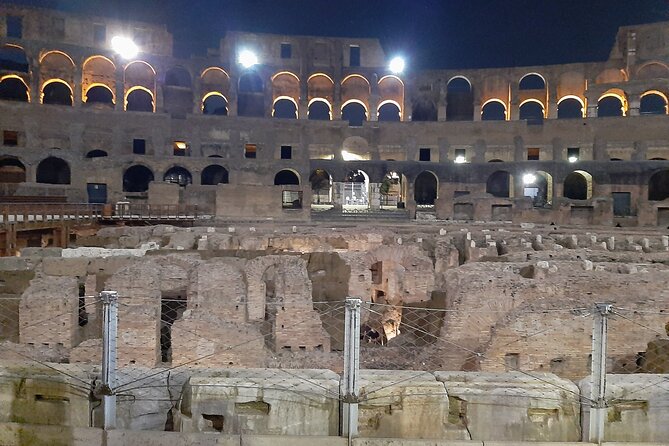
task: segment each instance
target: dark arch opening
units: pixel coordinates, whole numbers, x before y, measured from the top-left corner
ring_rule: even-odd
[[[583,116],[582,106],[581,102],[573,98],[568,98],[561,101],[558,105],[558,119],[573,119],[582,118]]]
[[[492,174],[488,179],[486,185],[486,192],[496,197],[502,198],[506,198],[510,197],[510,182],[511,176],[508,172],[504,171],[497,171]]]
[[[331,178],[328,172],[323,169],[317,169],[310,174],[309,180],[313,193],[320,195],[323,191],[328,192],[331,186]]]
[[[192,88],[191,75],[185,68],[181,67],[174,67],[167,72],[165,78],[165,85],[172,86],[188,88]]]
[[[206,185],[227,184],[229,181],[229,176],[228,172],[224,167],[217,165],[210,165],[203,170],[201,174],[201,184]]]
[[[662,115],[667,113],[667,104],[664,98],[658,94],[653,93],[645,95],[641,98],[640,105],[640,114],[645,115]]]
[[[67,85],[61,82],[52,82],[43,87],[43,95],[42,102],[45,104],[55,105],[72,106],[73,104],[72,92]]]
[[[411,120],[419,122],[430,121],[438,121],[438,115],[436,105],[431,101],[419,101],[413,104],[412,115]]]
[[[309,105],[308,112],[308,120],[322,120],[326,121],[331,120],[331,110],[329,104],[324,101],[314,101]]]
[[[546,88],[545,82],[543,78],[537,74],[528,74],[521,79],[519,83],[519,90],[541,90]]]
[[[177,184],[182,187],[192,183],[192,176],[188,170],[182,167],[178,166],[174,166],[167,171],[163,177],[163,181],[170,183]]]
[[[524,103],[520,106],[519,113],[519,119],[522,120],[536,121],[540,121],[544,119],[544,110],[543,105],[533,101]]]
[[[16,78],[5,78],[0,84],[0,100],[7,100],[24,102],[28,102],[29,98],[28,89],[24,83],[20,80]]]
[[[136,89],[129,93],[127,97],[127,105],[126,110],[130,111],[149,112],[154,112],[154,104],[152,95],[146,91],[140,89]]]
[[[473,120],[473,92],[470,84],[466,79],[457,77],[451,80],[447,86],[447,98],[446,117],[447,121],[469,121]]]
[[[28,73],[29,71],[29,63],[25,53],[21,48],[10,46],[4,46],[0,48],[0,71],[8,71]]]
[[[291,100],[287,99],[279,99],[274,103],[273,116],[274,118],[287,119],[297,119],[297,108]]]
[[[482,114],[481,119],[484,121],[502,121],[506,120],[506,107],[501,103],[497,101],[491,101],[484,105],[482,109]]]
[[[148,190],[150,182],[154,181],[154,175],[150,169],[141,165],[134,165],[126,170],[123,176],[123,192],[145,192]]]
[[[400,111],[399,107],[395,104],[391,103],[386,103],[379,108],[378,113],[378,121],[391,122],[398,122],[401,120],[400,115]]]
[[[114,104],[112,91],[108,87],[97,85],[99,86],[94,86],[88,89],[86,93],[85,104],[101,104],[108,105],[113,107]]]
[[[289,170],[281,170],[275,175],[274,182],[275,185],[298,185],[300,184],[298,176],[293,172]]]
[[[26,178],[26,169],[24,165],[18,159],[14,158],[4,158],[0,160],[0,183],[20,183],[25,182]]]
[[[356,102],[352,102],[343,107],[342,112],[342,120],[349,122],[349,126],[354,127],[358,127],[362,126],[367,119],[365,107],[361,104]]]
[[[54,184],[70,184],[71,178],[70,168],[67,162],[57,157],[48,157],[40,162],[37,167],[36,179],[37,183]]]
[[[108,153],[107,152],[102,150],[97,149],[95,150],[90,151],[86,154],[86,158],[90,158],[107,157],[108,155]]]
[[[618,97],[612,96],[608,96],[603,98],[598,101],[597,114],[598,117],[619,117],[623,116],[623,106],[622,102]]]
[[[586,178],[581,174],[577,172],[572,172],[565,178],[563,186],[563,196],[566,198],[578,200],[586,200],[588,197],[588,183]]]
[[[239,93],[262,93],[264,89],[263,82],[261,78],[255,71],[250,71],[243,74],[242,75],[239,80]]]
[[[223,97],[219,95],[210,95],[204,100],[203,107],[203,114],[208,115],[227,116],[228,112],[228,105],[227,100]]]
[[[243,74],[240,78],[238,92],[238,115],[249,117],[262,117],[265,115],[264,110],[264,89],[263,82],[259,75],[254,71],[250,71]]]
[[[669,170],[664,170],[655,173],[651,177],[649,181],[648,194],[648,201],[661,201],[669,198]]]
[[[418,175],[415,181],[415,189],[414,198],[417,205],[434,205],[437,198],[438,183],[436,177],[432,172],[425,171]]]

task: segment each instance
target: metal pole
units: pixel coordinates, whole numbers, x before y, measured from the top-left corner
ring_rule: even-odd
[[[113,390],[116,385],[116,349],[117,333],[118,311],[118,293],[115,291],[101,291],[100,296],[103,306],[103,341],[102,364],[102,389],[103,427],[106,430],[116,428],[116,396]]]
[[[606,354],[607,332],[607,322],[608,316],[612,311],[612,304],[606,303],[595,303],[592,345],[591,384],[591,393],[590,397],[593,404],[589,412],[589,442],[600,444],[604,441],[604,426],[606,411],[605,395],[606,389]]]
[[[344,361],[344,370],[342,388],[344,393],[343,398],[342,434],[348,437],[350,445],[351,439],[358,434],[358,408],[359,386],[359,364],[360,342],[360,323],[361,299],[357,298],[347,298],[345,308],[346,313],[345,318]]]

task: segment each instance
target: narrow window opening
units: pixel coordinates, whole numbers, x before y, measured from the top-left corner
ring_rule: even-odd
[[[98,23],[94,24],[94,41],[95,45],[101,45],[105,43],[106,41],[106,26],[103,24],[96,24]]]
[[[161,298],[160,342],[161,356],[162,363],[168,363],[172,361],[172,326],[174,322],[180,319],[187,307],[186,291],[182,291],[162,293]]]
[[[133,139],[133,154],[137,154],[144,155],[146,152],[146,140],[144,139]]]
[[[538,148],[528,148],[527,151],[527,160],[530,161],[536,161],[540,159],[540,149]]]
[[[244,154],[245,158],[250,159],[255,159],[257,156],[257,145],[255,144],[246,144],[245,146],[245,150]]]
[[[351,45],[349,49],[349,66],[352,67],[360,67],[361,56],[360,47],[356,45]]]
[[[3,130],[3,144],[6,146],[17,146],[18,144],[18,132],[5,130],[4,132]]]
[[[280,55],[282,59],[291,59],[292,57],[292,45],[289,43],[281,43]]]
[[[431,161],[431,149],[429,148],[420,148],[419,151],[419,161]]]
[[[189,156],[190,154],[190,148],[188,143],[184,141],[174,141],[173,144],[173,152],[174,156]]]
[[[19,39],[23,37],[22,29],[23,31],[22,17],[14,16],[7,16],[6,20],[7,30],[7,37],[11,38],[15,38]]]
[[[292,159],[292,146],[288,145],[282,145],[281,148],[281,159]]]

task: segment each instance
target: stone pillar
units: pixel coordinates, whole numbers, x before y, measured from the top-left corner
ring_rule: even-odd
[[[380,191],[381,183],[369,183],[369,202],[371,210],[377,211],[380,209],[381,197]]]
[[[118,111],[123,111],[125,108],[125,95],[124,97],[125,89],[123,71],[122,69],[117,69],[115,75],[116,73],[115,80],[116,87],[115,96],[116,100],[115,109]]]
[[[344,198],[344,182],[334,182],[332,185],[332,201],[333,207],[336,211],[341,212],[342,210]]]
[[[628,107],[627,116],[640,116],[640,98],[636,97],[630,100],[629,99]]]
[[[83,100],[82,83],[83,75],[81,67],[77,66],[75,72],[74,80],[73,85],[73,106],[77,108],[81,107]]]
[[[474,105],[474,114],[473,119],[476,123],[476,121],[481,121],[482,119],[482,108],[480,103],[478,103]]]

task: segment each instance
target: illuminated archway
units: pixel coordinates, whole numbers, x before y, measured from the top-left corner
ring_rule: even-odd
[[[599,98],[597,109],[597,117],[619,117],[626,116],[627,108],[627,102],[623,93],[617,92],[607,92]]]
[[[668,113],[667,100],[667,96],[663,93],[657,90],[653,90],[642,93],[640,100],[640,115],[660,115]]]
[[[55,184],[70,184],[71,180],[71,174],[69,164],[60,158],[54,157],[48,157],[40,162],[37,167],[36,178],[36,183]]]
[[[14,75],[6,75],[0,79],[0,100],[5,100],[23,102],[29,102],[30,98],[29,89],[25,81],[21,77]]]
[[[325,169],[316,169],[310,174],[309,180],[312,192],[312,205],[329,205],[332,201],[332,179],[330,174]]]
[[[296,102],[292,98],[283,96],[276,99],[273,105],[272,111],[272,115],[274,118],[287,119],[298,119],[298,107]]]
[[[380,104],[377,110],[378,117],[378,121],[395,122],[401,121],[401,109],[399,105],[393,101],[388,100]]]
[[[150,169],[142,165],[133,165],[126,170],[123,175],[123,192],[144,192],[148,191],[149,185],[150,182],[154,181],[154,174]]]
[[[188,170],[183,167],[179,166],[173,166],[165,172],[163,177],[163,181],[169,183],[178,184],[181,188],[193,183],[192,182],[192,175]]]
[[[580,97],[574,96],[565,96],[558,101],[558,119],[572,119],[581,118],[585,117],[585,105],[583,101]]]
[[[127,92],[125,102],[125,110],[130,111],[151,112],[155,112],[155,105],[153,95],[147,88],[137,86],[131,89]]]
[[[471,83],[468,79],[463,76],[457,76],[448,81],[447,87],[447,98],[446,117],[447,121],[469,121],[473,120],[473,93]]]
[[[371,94],[371,89],[369,81],[364,76],[357,74],[353,74],[345,77],[341,84],[341,98],[343,107],[350,103],[359,103],[364,107],[366,114],[366,119],[368,119],[369,102]],[[342,119],[346,120],[343,116]]]
[[[342,106],[342,120],[348,121],[350,126],[354,127],[358,127],[362,126],[363,122],[368,119],[368,115],[366,106],[361,102],[357,100],[350,100]]]
[[[490,194],[495,197],[502,198],[508,198],[513,197],[513,177],[508,171],[496,171],[488,177],[486,184],[486,193]]]
[[[381,78],[378,83],[379,106],[377,108],[379,121],[391,121],[402,120],[403,115],[404,93],[404,84],[399,77],[392,75],[386,75]],[[395,111],[385,104],[394,104],[397,108],[397,120],[395,117]],[[386,107],[382,110],[385,105]]]
[[[69,106],[73,106],[73,93],[71,88],[65,81],[58,79],[53,79],[44,83],[42,87],[41,98],[41,102],[44,104]]]
[[[291,72],[284,71],[275,74],[271,79],[272,87],[272,98],[273,102],[272,115],[273,117],[289,119],[296,119],[298,116],[298,104],[300,96],[300,81],[298,76]]]
[[[7,71],[23,73],[28,73],[30,69],[29,61],[23,48],[17,45],[7,44],[0,48],[0,71]]]
[[[528,73],[521,78],[519,82],[519,90],[546,90],[546,82],[544,77],[538,73]]]
[[[202,106],[202,110],[203,114],[208,115],[227,116],[228,112],[228,102],[225,96],[219,92],[210,92],[204,96]]]
[[[332,119],[332,111],[331,104],[324,99],[320,98],[313,98],[308,105],[308,120],[323,120],[327,121]]]
[[[112,61],[104,56],[97,55],[89,57],[85,60],[82,66],[82,96],[85,103],[97,103],[110,104],[107,102],[101,102],[95,100],[91,100],[91,90],[94,90],[92,96],[97,97],[98,94],[107,96],[100,87],[105,88],[111,93],[112,100],[112,104],[116,104],[116,67]]]
[[[577,170],[568,175],[565,179],[563,185],[563,196],[566,198],[578,200],[588,200],[592,198],[592,190],[593,184],[592,175],[585,171]]]
[[[481,110],[481,119],[484,121],[503,121],[508,119],[506,104],[502,101],[498,99],[491,99],[484,103]]]
[[[529,99],[520,104],[519,109],[519,120],[542,121],[545,117],[545,112],[543,104],[539,100]]]
[[[435,202],[438,197],[438,178],[432,171],[422,171],[416,178],[414,186],[414,199],[417,205],[422,206],[434,206]]]
[[[553,179],[552,175],[544,171],[536,171],[534,172],[527,172],[523,174],[521,179],[523,183],[523,196],[532,198],[533,207],[544,207],[552,205],[553,189]]]
[[[344,183],[344,191],[343,195],[344,203],[344,208],[365,208],[369,206],[369,177],[367,173],[360,169],[349,171],[346,176]]]
[[[96,104],[100,104],[109,106],[114,107],[115,101],[114,92],[106,85],[102,84],[92,84],[85,93],[84,98],[84,102],[89,105]]]
[[[141,60],[131,62],[124,68],[124,110],[134,111],[155,112],[156,108],[155,100],[156,94],[156,73],[153,67],[146,62]]]

